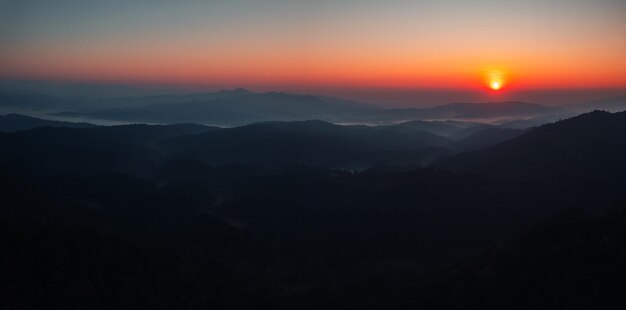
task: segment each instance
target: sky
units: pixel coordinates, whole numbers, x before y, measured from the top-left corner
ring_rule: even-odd
[[[144,0],[0,0],[0,78],[6,80],[27,80],[148,86],[194,91],[241,87],[259,91],[277,90],[334,95],[393,105],[417,105],[442,101],[499,100],[518,99],[558,103],[626,93],[626,0],[448,0],[426,1],[390,0],[386,1],[360,0],[258,0],[254,1]],[[500,89],[496,91],[490,88],[495,81]]]

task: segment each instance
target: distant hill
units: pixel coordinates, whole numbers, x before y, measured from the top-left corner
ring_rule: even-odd
[[[484,124],[471,122],[449,121],[432,121],[414,120],[392,125],[387,125],[388,128],[394,128],[395,130],[420,131],[428,132],[437,135],[452,138],[456,135],[460,134],[465,131],[474,128],[485,126]]]
[[[462,140],[475,133],[485,130],[486,129],[493,128],[496,126],[485,124],[480,124],[478,125],[462,129],[458,131],[453,133],[450,137],[452,139],[456,141],[458,141]]]
[[[576,103],[564,106],[564,108],[578,112],[588,112],[596,110],[602,110],[612,112],[620,112],[626,110],[626,96],[616,96],[612,97],[596,100],[584,102]]]
[[[56,111],[66,109],[72,109],[76,106],[70,103],[76,100],[73,98],[56,97],[36,94],[24,94],[0,93],[0,108],[18,109],[24,111]]]
[[[498,118],[525,118],[544,115],[561,113],[562,110],[533,103],[519,102],[510,102],[465,103],[454,103],[427,108],[415,109],[408,108],[402,109],[390,109],[379,111],[381,119],[398,120],[410,120],[414,119],[425,120],[449,120],[453,119],[468,120],[479,120]]]
[[[277,92],[256,93],[242,88],[212,92],[175,95],[160,95],[110,98],[69,98],[39,95],[17,94],[0,94],[0,108],[11,109],[45,111],[66,117],[77,117],[89,119],[161,124],[194,123],[231,127],[266,121],[301,121],[315,119],[336,123],[386,124],[416,120],[440,120],[485,121],[526,119],[558,114],[563,114],[562,110],[533,103],[517,102],[456,103],[426,108],[387,108],[355,101],[316,95],[306,95]]]
[[[505,120],[497,123],[498,127],[517,129],[525,129],[540,126],[549,123],[555,122],[564,119],[570,118],[579,114],[577,113],[568,111],[564,111],[557,114],[553,114],[537,116],[528,118],[522,118],[510,120]]]
[[[62,116],[77,116],[91,118],[124,121],[163,123],[193,122],[223,126],[234,126],[265,121],[296,121],[318,119],[330,122],[375,123],[384,123],[415,120],[451,120],[458,119],[471,121],[476,120],[481,121],[494,118],[503,118],[512,119],[561,113],[558,109],[535,104],[518,102],[484,103],[459,103],[421,109],[383,109],[346,100],[307,95],[297,95],[282,93],[243,93],[236,95],[225,93],[229,96],[215,96],[179,103],[158,103],[141,106],[95,110],[91,111],[63,113]]]
[[[81,122],[79,123],[71,122],[67,122],[48,120],[33,117],[17,114],[8,114],[6,115],[0,115],[0,131],[7,132],[12,132],[26,130],[41,127],[59,127],[82,128],[89,128],[96,127],[96,125]]]
[[[374,107],[353,101],[312,95],[300,95],[274,92],[266,93],[256,93],[241,89],[229,91],[220,91],[213,93],[173,96],[156,96],[118,99],[115,105],[121,105],[120,101],[124,101],[128,105],[132,104],[136,106],[102,109],[95,109],[73,112],[61,113],[65,116],[79,116],[100,119],[172,124],[170,123],[198,123],[222,126],[234,126],[265,121],[291,121],[315,119],[320,119],[336,122],[358,119],[362,113],[376,111]],[[116,101],[108,100],[109,104]],[[144,105],[137,106],[139,102]]]
[[[463,139],[453,144],[454,148],[459,151],[471,151],[484,149],[497,144],[517,137],[523,134],[525,131],[521,129],[514,129],[504,128],[492,127],[471,134]]]
[[[200,158],[212,164],[239,163],[260,163],[272,165],[288,165],[301,164],[328,167],[361,168],[384,164],[405,164],[421,165],[451,151],[444,147],[451,142],[449,139],[418,130],[402,130],[394,127],[342,126],[320,121],[304,121],[302,122],[267,122],[209,132],[196,135],[189,135],[165,140],[160,144],[162,148],[173,154],[177,153]]]
[[[510,102],[467,103],[453,103],[435,107],[424,109],[432,118],[446,118],[475,119],[501,117],[517,117],[543,115],[550,113],[554,113],[559,111],[558,109],[537,104],[531,103],[510,101]]]
[[[124,125],[100,127],[91,130],[92,132],[100,134],[114,140],[128,143],[148,145],[160,141],[160,140],[179,136],[202,133],[220,129],[222,128],[193,124],[154,125],[138,124],[133,124],[129,125]]]

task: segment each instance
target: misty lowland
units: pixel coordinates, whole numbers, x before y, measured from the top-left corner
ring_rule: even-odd
[[[522,102],[453,103],[423,108],[390,109],[332,97],[236,89],[207,93],[91,99],[5,93],[0,96],[0,108],[8,112],[0,117],[0,189],[1,289],[3,309],[617,309],[626,307],[626,114],[626,96],[554,107]]]

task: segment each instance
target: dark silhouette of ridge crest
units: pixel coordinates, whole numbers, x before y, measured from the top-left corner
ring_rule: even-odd
[[[453,170],[526,179],[534,179],[567,175],[571,175],[571,180],[578,180],[591,177],[609,180],[618,176],[626,170],[623,160],[626,156],[626,112],[612,113],[604,111],[594,111],[576,117],[537,127],[518,137],[501,143],[484,150],[457,155],[441,161],[437,166]]]

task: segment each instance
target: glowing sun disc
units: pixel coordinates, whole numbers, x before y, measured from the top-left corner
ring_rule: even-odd
[[[500,91],[505,88],[509,84],[505,72],[502,70],[485,70],[483,74],[483,86],[492,91]]]

